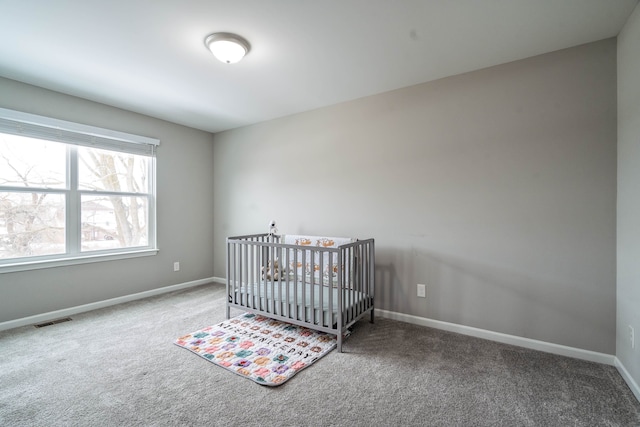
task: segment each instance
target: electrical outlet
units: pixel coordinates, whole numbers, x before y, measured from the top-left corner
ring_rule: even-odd
[[[176,272],[180,270],[180,263],[178,262],[174,262],[173,269],[174,267],[174,272]]]
[[[426,296],[426,285],[424,284],[417,284],[417,296],[420,297],[425,298]]]
[[[635,347],[635,337],[634,328],[630,325],[628,325],[629,338],[631,347],[633,350]]]

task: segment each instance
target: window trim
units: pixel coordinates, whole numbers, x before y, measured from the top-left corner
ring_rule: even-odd
[[[6,264],[0,266],[0,274],[48,268],[60,267],[98,262],[110,261],[156,255],[160,250],[157,248],[146,248],[139,250],[131,250],[122,252],[102,253],[95,253],[72,256],[65,258],[58,256],[51,259],[33,258],[27,261],[24,257],[20,259],[24,261]]]
[[[0,108],[0,132],[54,141],[69,145],[84,146],[128,153],[149,156],[149,192],[144,194],[149,198],[148,215],[148,246],[113,249],[106,251],[76,252],[68,253],[75,245],[68,242],[66,248],[67,252],[63,254],[5,259],[0,265],[0,274],[5,273],[113,260],[155,255],[159,250],[157,246],[156,191],[156,148],[161,144],[159,139],[101,128],[8,109]],[[87,192],[78,188],[69,187],[65,190],[59,189],[50,189],[46,192],[63,193],[75,192],[79,195]]]

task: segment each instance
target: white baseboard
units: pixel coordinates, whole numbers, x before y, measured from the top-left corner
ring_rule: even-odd
[[[87,304],[40,314],[4,322],[0,323],[0,331],[6,330],[28,325],[37,324],[80,313],[141,299],[170,292],[213,282],[217,282],[219,278],[211,277],[209,278],[201,279],[151,290]]]
[[[640,402],[640,387],[631,376],[620,360],[616,356],[615,361],[615,366],[639,402]]]
[[[410,315],[380,309],[376,309],[375,314],[387,318],[457,333],[498,342],[551,353],[609,365],[615,365],[616,356],[612,355],[536,340],[467,326]]]

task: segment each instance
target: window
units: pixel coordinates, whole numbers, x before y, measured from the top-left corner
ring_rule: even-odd
[[[155,139],[77,124],[0,108],[0,272],[12,271],[60,263],[64,264],[155,253],[155,149],[159,142]]]

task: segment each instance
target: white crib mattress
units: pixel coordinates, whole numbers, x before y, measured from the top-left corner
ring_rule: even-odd
[[[329,326],[329,318],[332,324],[337,323],[338,301],[338,293],[340,289],[322,285],[291,281],[280,282],[262,281],[247,287],[243,285],[230,293],[234,303],[257,310],[272,312],[278,315],[296,318],[307,321],[313,316],[314,323]],[[343,306],[345,310],[352,306],[365,300],[369,297],[363,292],[347,289],[343,289]],[[324,320],[319,319],[322,315]],[[332,302],[330,307],[330,297]],[[297,317],[292,315],[297,313]]]

